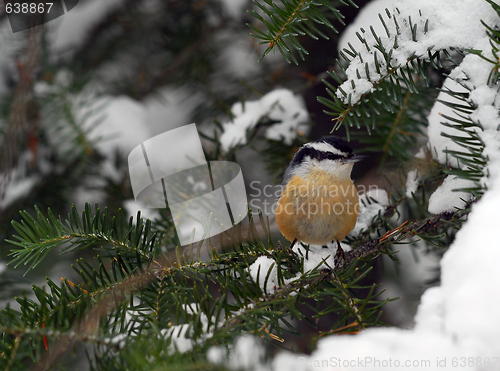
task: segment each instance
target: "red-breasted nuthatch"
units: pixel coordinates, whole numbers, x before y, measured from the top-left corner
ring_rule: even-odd
[[[325,245],[330,242],[337,241],[338,246],[337,255],[345,255],[339,243],[354,227],[356,223],[359,209],[357,190],[350,177],[354,163],[366,156],[356,156],[348,144],[343,140],[335,136],[326,136],[318,140],[306,144],[299,149],[285,173],[282,185],[282,192],[277,204],[275,213],[277,226],[286,239],[294,242],[299,241],[309,244]]]

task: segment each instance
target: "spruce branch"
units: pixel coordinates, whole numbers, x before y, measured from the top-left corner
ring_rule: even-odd
[[[20,337],[16,337],[14,340],[14,342],[8,361],[7,365],[6,363],[5,371],[10,371],[13,364],[16,357],[16,355],[21,343],[21,341]]]
[[[243,233],[240,224],[236,233],[222,232],[219,241],[208,240],[205,262],[201,257],[202,244],[192,245],[183,251],[177,246],[171,220],[152,224],[139,216],[135,220],[87,206],[80,215],[74,207],[64,222],[49,211],[43,214],[37,207],[33,215],[23,211],[21,221],[13,223],[17,235],[9,241],[15,245],[11,255],[15,266],[26,265],[28,272],[38,266],[57,248],[63,253],[86,249],[99,251],[92,259],[78,259],[73,268],[81,279],[73,282],[63,278],[57,283],[47,279],[46,287],[32,286],[32,294],[16,298],[21,309],[6,308],[0,311],[0,329],[4,335],[0,345],[0,364],[9,370],[30,361],[41,369],[53,367],[60,356],[81,342],[93,348],[89,355],[93,367],[101,369],[140,369],[146,367],[181,369],[218,369],[208,362],[207,350],[213,346],[230,346],[243,333],[282,343],[285,332],[300,335],[295,320],[313,321],[331,313],[336,316],[323,334],[356,333],[362,329],[380,325],[381,308],[390,300],[380,300],[377,284],[365,283],[372,271],[371,260],[383,252],[393,257],[392,245],[413,242],[418,238],[437,245],[461,226],[470,211],[468,202],[463,209],[429,216],[427,209],[428,191],[433,192],[448,174],[474,181],[466,191],[479,198],[482,194],[489,161],[482,133],[488,125],[470,119],[475,107],[468,93],[447,91],[448,95],[460,101],[447,104],[458,116],[443,115],[443,125],[450,129],[443,136],[460,147],[445,151],[453,164],[430,164],[432,172],[413,178],[420,185],[412,196],[392,190],[388,193],[389,205],[371,218],[366,229],[348,240],[353,249],[345,254],[345,260],[326,257],[313,269],[304,269],[309,250],[293,250],[273,243],[269,226],[259,214],[265,237],[260,239],[253,219]],[[380,16],[388,37],[384,41],[371,29],[373,43],[362,29],[359,37],[365,50],[359,52],[350,47],[340,52],[340,57],[355,67],[350,69],[339,62],[339,72],[329,71],[338,86],[326,81],[329,99],[319,98],[337,118],[336,126],[366,127],[363,142],[402,163],[411,158],[425,132],[427,112],[436,101],[436,94],[416,94],[432,88],[432,69],[441,70],[450,53],[430,47],[424,55],[407,54],[396,63],[393,57],[405,34],[416,44],[432,23],[425,19],[400,18],[396,13],[388,16],[396,24],[391,29]],[[281,7],[270,0],[256,1],[265,16],[253,15],[268,27],[268,33],[252,28],[268,47],[263,57],[277,47],[287,60],[297,62],[295,50],[302,59],[308,53],[297,40],[302,35],[326,37],[316,26],[331,22],[325,14],[332,11],[340,22],[342,17],[330,0],[283,0]],[[495,88],[499,78],[500,33],[495,25],[485,26],[492,46],[491,53],[472,49],[467,52],[492,64],[488,87]],[[75,141],[84,152],[92,152],[92,143],[86,140],[86,133],[72,115],[70,101],[64,92],[56,98]],[[180,52],[173,53],[173,62],[163,75],[165,81],[195,54],[192,47],[207,39],[186,41]],[[222,152],[219,139],[215,133],[212,141],[215,159],[236,155]],[[269,141],[264,151],[275,155],[291,151]],[[393,215],[404,216],[408,221],[394,228]],[[137,92],[138,96],[154,86],[154,82]],[[500,14],[500,7],[490,0],[486,1]],[[255,276],[255,262],[264,261]],[[456,81],[467,87],[467,76]],[[167,255],[175,252],[177,260],[173,263]],[[259,134],[249,133],[249,142]],[[127,0],[127,4],[137,4],[138,0]],[[308,316],[303,308],[311,310],[313,316]]]
[[[384,153],[384,156],[387,156],[387,151],[389,147],[391,141],[394,136],[396,129],[400,123],[402,119],[404,111],[405,111],[408,105],[409,100],[411,96],[411,92],[409,90],[405,95],[405,97],[401,108],[398,112],[393,124],[390,132],[385,144],[384,145],[382,149]]]
[[[378,323],[376,313],[385,301],[378,301],[373,287],[365,298],[352,298],[353,290],[365,288],[358,283],[371,269],[356,269],[357,275],[353,279],[352,268],[337,275],[332,268],[326,269],[318,268],[304,272],[300,257],[289,249],[271,247],[254,238],[240,244],[237,250],[219,253],[213,249],[208,261],[195,261],[193,253],[188,260],[171,263],[148,237],[156,233],[147,229],[148,223],[110,220],[106,212],[100,214],[98,206],[94,213],[88,205],[80,218],[75,208],[65,224],[49,213],[48,219],[38,209],[36,217],[24,212],[24,224],[19,222],[17,246],[24,245],[27,251],[22,257],[28,261],[39,252],[36,247],[46,248],[47,244],[56,247],[68,243],[60,234],[71,232],[72,243],[79,248],[93,246],[97,243],[113,243],[113,249],[105,249],[106,257],[97,256],[98,268],[80,260],[76,269],[83,283],[73,283],[63,278],[59,286],[47,279],[49,291],[33,286],[38,302],[20,297],[21,312],[6,309],[0,312],[0,324],[4,333],[18,336],[25,342],[34,341],[42,348],[42,338],[48,338],[49,354],[45,355],[41,364],[50,367],[59,356],[78,342],[88,343],[103,349],[102,360],[108,359],[113,342],[109,343],[110,335],[126,333],[136,336],[145,331],[152,331],[155,326],[165,329],[172,328],[171,320],[178,324],[189,323],[189,336],[197,346],[207,347],[214,341],[225,344],[239,334],[248,332],[279,341],[282,331],[296,332],[289,319],[305,317],[297,307],[307,299],[315,299],[320,303],[334,299],[326,308],[315,308],[319,316],[333,311],[341,313],[341,323],[356,321],[362,328]],[[262,255],[274,260],[280,277],[272,292],[268,292],[249,276],[248,269]],[[139,300],[138,306],[124,301],[129,295]],[[218,285],[221,296],[214,299],[212,285]],[[127,322],[125,314],[135,312],[132,322]],[[200,312],[209,320],[207,325],[202,324]],[[186,315],[185,305],[191,306],[192,314]],[[260,273],[268,280],[272,267],[269,271]],[[248,229],[256,236],[255,224]],[[151,252],[146,265],[145,251]],[[103,258],[111,261],[111,266],[104,264]],[[171,331],[167,339],[173,336],[176,331]],[[134,337],[130,338],[126,341],[135,342]],[[270,233],[263,223],[262,228]],[[207,338],[208,328],[211,332]]]
[[[335,86],[328,81],[324,80],[328,97],[318,97],[318,101],[328,107],[324,112],[333,116],[334,125],[333,130],[338,129],[341,125],[345,126],[348,138],[350,127],[360,128],[364,126],[369,134],[375,130],[375,120],[384,111],[393,114],[402,109],[408,94],[415,94],[419,92],[415,77],[420,77],[426,86],[430,85],[429,68],[440,69],[444,66],[442,62],[443,57],[457,65],[446,49],[436,49],[432,46],[427,47],[427,52],[419,54],[410,50],[400,50],[400,44],[404,41],[411,41],[418,44],[428,30],[428,20],[421,17],[416,21],[409,18],[403,18],[396,9],[393,15],[386,9],[388,19],[394,21],[394,26],[389,28],[383,17],[379,17],[386,31],[387,37],[383,38],[378,36],[371,26],[369,33],[363,29],[357,35],[363,45],[363,50],[358,51],[351,45],[339,52],[342,62],[337,59],[338,71],[330,70],[326,73],[339,85]],[[406,61],[401,61],[401,55],[394,59],[393,54],[395,50],[402,52],[406,57]],[[452,44],[451,50],[457,51]]]
[[[126,299],[128,295],[137,291],[149,283],[153,278],[152,273],[148,271],[138,276],[132,276],[116,286],[97,302],[97,304],[89,310],[82,321],[74,328],[66,334],[59,338],[52,346],[54,350],[48,354],[42,359],[38,365],[40,370],[50,369],[58,357],[73,347],[75,343],[86,339],[94,343],[104,343],[105,340],[96,341],[101,335],[100,323],[104,317]]]
[[[398,227],[388,232],[383,236],[370,241],[352,250],[345,253],[345,261],[340,264],[335,268],[338,270],[343,266],[348,265],[356,259],[363,259],[373,254],[377,254],[386,249],[391,245],[415,236],[420,236],[432,232],[436,232],[438,228],[449,225],[455,219],[460,219],[463,215],[464,211],[460,210],[456,212],[445,212],[431,216],[422,220],[416,221],[408,225],[404,223]]]
[[[48,282],[54,295],[54,288],[59,292],[52,297],[43,290],[34,286],[35,294],[39,300],[38,304],[26,298],[17,300],[21,305],[21,312],[14,311],[8,307],[0,312],[0,328],[4,335],[11,335],[15,336],[14,346],[11,357],[15,357],[16,344],[19,342],[31,344],[34,349],[39,348],[43,338],[48,352],[36,362],[36,369],[44,370],[51,369],[58,358],[77,343],[84,342],[102,346],[110,344],[110,334],[102,331],[101,322],[105,316],[121,305],[128,295],[138,291],[150,282],[154,276],[148,271],[140,275],[129,277],[112,288],[97,300],[92,300],[92,296],[85,290],[63,279],[61,288],[57,288],[49,279]],[[77,288],[71,295],[71,287]]]
[[[254,10],[248,12],[259,21],[263,23],[267,29],[267,33],[250,24],[246,24],[255,32],[250,35],[262,40],[258,44],[268,44],[267,48],[260,57],[259,61],[275,48],[277,48],[287,62],[298,64],[298,61],[292,51],[296,50],[302,60],[308,53],[299,42],[297,37],[307,35],[316,40],[320,37],[329,40],[328,36],[318,29],[315,24],[324,25],[336,33],[338,33],[338,31],[327,17],[326,17],[322,8],[328,9],[342,25],[344,24],[343,19],[344,17],[338,9],[328,0],[282,0],[283,8],[270,0],[264,0],[265,4],[259,2],[259,0],[254,0],[254,4],[259,7],[268,19],[266,19]],[[346,6],[350,5],[357,7],[352,0],[344,1],[340,0],[339,3]]]
[[[144,221],[139,214],[135,225],[132,217],[128,221],[122,216],[124,212],[120,211],[117,218],[109,218],[107,209],[101,214],[97,204],[95,213],[92,212],[90,205],[86,204],[81,219],[74,205],[71,213],[65,223],[54,216],[49,208],[47,217],[35,206],[36,217],[25,211],[20,212],[23,219],[19,222],[13,221],[12,225],[19,234],[14,236],[14,240],[6,240],[21,248],[12,250],[11,255],[15,258],[8,264],[13,264],[17,267],[22,264],[28,265],[27,273],[41,262],[53,248],[60,247],[63,252],[77,251],[92,245],[101,245],[100,248],[106,249],[107,244],[113,248],[126,254],[131,254],[147,264],[151,261],[154,251],[158,252],[159,244],[163,233],[152,231],[150,220]]]
[[[358,52],[350,44],[340,55],[348,67],[337,61],[340,71],[338,75],[334,70],[327,72],[340,86],[336,86],[325,80],[326,88],[329,98],[318,97],[318,100],[327,106],[329,110],[325,112],[334,116],[334,131],[344,124],[349,139],[349,129],[365,127],[368,134],[375,133],[374,137],[367,139],[363,135],[363,141],[373,143],[380,147],[372,146],[372,150],[382,150],[386,157],[391,147],[391,154],[397,154],[403,162],[411,157],[404,144],[411,144],[411,137],[404,133],[419,132],[426,124],[426,120],[408,125],[412,130],[396,131],[396,126],[401,124],[402,115],[415,94],[423,89],[416,84],[420,79],[429,87],[429,70],[444,68],[443,58],[451,62],[454,67],[459,65],[445,48],[427,47],[427,53],[411,51],[411,44],[425,42],[423,36],[429,32],[429,21],[421,16],[417,19],[404,18],[396,8],[394,13],[387,12],[387,17],[395,22],[393,28],[388,27],[383,18],[380,17],[387,34],[387,38],[381,38],[371,28],[371,35],[362,29],[358,37],[364,45],[363,50]],[[481,138],[481,132],[485,130],[480,123],[473,120],[471,115],[478,107],[469,97],[469,93],[457,92],[442,88],[441,93],[445,93],[454,98],[452,102],[434,98],[426,107],[429,113],[431,105],[437,102],[445,105],[453,110],[455,117],[443,115],[443,125],[456,130],[456,134],[448,131],[440,134],[457,145],[462,149],[444,150],[454,161],[450,161],[450,168],[444,170],[444,174],[470,181],[472,185],[461,190],[469,193],[476,198],[480,197],[484,191],[484,179],[489,175],[484,170],[488,160],[483,154],[485,144]],[[462,51],[450,44],[449,49],[463,57],[467,52],[476,55],[492,65],[487,85],[492,86],[498,82],[498,57],[500,32],[483,22],[492,47],[491,52],[472,49]],[[468,83],[470,78],[465,70],[463,75],[452,79],[469,91],[476,89]],[[379,122],[383,111],[395,116],[394,124],[389,131],[385,124]],[[396,50],[406,55],[406,62],[401,62],[401,55],[396,59],[391,56]],[[386,138],[385,144],[379,138]],[[492,5],[496,12],[498,6]]]
[[[331,119],[335,122],[332,130],[337,130],[340,126],[344,125],[348,139],[350,138],[350,128],[355,127],[359,129],[364,126],[369,134],[375,130],[375,119],[384,111],[393,114],[398,110],[402,112],[407,95],[419,92],[415,81],[412,77],[414,75],[421,76],[426,85],[428,83],[427,70],[429,66],[442,67],[439,50],[432,54],[429,50],[428,56],[420,58],[414,55],[410,56],[405,64],[396,66],[390,66],[390,51],[383,50],[389,60],[387,67],[374,57],[378,76],[376,80],[368,78],[371,84],[369,91],[359,94],[359,97],[354,97],[352,92],[347,93],[341,86],[336,87],[325,79],[326,90],[330,98],[318,96],[318,101],[326,106],[330,110],[323,110],[327,114],[335,117]],[[335,71],[331,70],[326,73],[340,84],[343,80]],[[369,73],[368,63],[366,61],[363,76]],[[342,66],[343,78],[347,78],[346,70]],[[360,79],[363,75],[356,69],[356,74]],[[355,80],[351,79],[352,88],[356,87]],[[345,57],[350,64],[352,59]],[[378,52],[373,52],[376,57]],[[381,73],[382,68],[386,71]]]
[[[438,94],[438,90],[433,86],[426,87],[424,81],[415,75],[415,81],[420,93],[418,94],[412,94],[407,88],[402,88],[403,100],[401,109],[397,102],[393,102],[393,114],[383,109],[376,119],[376,128],[370,127],[369,134],[364,130],[351,131],[350,137],[355,141],[365,145],[358,151],[363,152],[372,152],[381,154],[379,170],[389,161],[392,163],[397,162],[404,166],[413,160],[415,149],[419,147],[426,135],[427,122],[427,118]]]

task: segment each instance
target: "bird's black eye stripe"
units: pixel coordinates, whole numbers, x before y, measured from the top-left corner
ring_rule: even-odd
[[[317,152],[319,156],[318,157],[319,160],[330,159],[328,160],[333,160],[344,159],[345,157],[346,156],[336,154],[329,152]]]
[[[331,152],[323,151],[319,151],[313,148],[309,147],[302,147],[295,155],[291,165],[297,165],[303,162],[306,157],[308,157],[311,159],[316,159],[320,161],[325,160],[336,160],[343,159],[347,158],[348,154],[343,155],[337,154]]]

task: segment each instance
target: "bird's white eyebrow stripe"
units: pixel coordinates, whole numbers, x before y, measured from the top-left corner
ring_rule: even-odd
[[[329,144],[325,142],[311,142],[313,143],[309,143],[305,144],[305,146],[310,147],[322,152],[329,152],[340,155],[345,155],[347,154],[341,151]]]

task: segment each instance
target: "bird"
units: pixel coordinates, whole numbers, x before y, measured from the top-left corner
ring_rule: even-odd
[[[292,242],[291,247],[298,241],[308,244],[321,245],[336,241],[338,248],[335,257],[346,258],[340,243],[355,226],[359,211],[359,200],[357,190],[351,178],[353,164],[367,157],[354,154],[348,143],[336,136],[325,136],[320,139],[305,144],[296,152],[289,166],[285,171],[280,194],[275,211],[277,227],[286,239]]]

